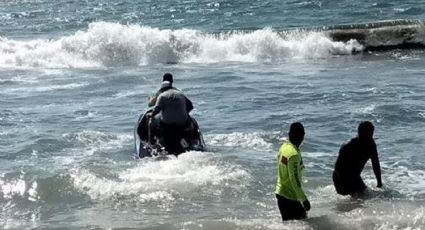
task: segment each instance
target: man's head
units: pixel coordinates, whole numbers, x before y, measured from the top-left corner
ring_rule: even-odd
[[[171,83],[172,85],[173,81],[173,75],[170,73],[165,73],[163,76],[163,81],[167,81]]]
[[[372,123],[368,121],[363,121],[359,124],[358,129],[358,137],[361,139],[369,139],[373,138],[374,131],[374,127]]]
[[[290,129],[288,134],[289,136],[289,141],[296,146],[299,147],[303,140],[304,140],[304,136],[305,134],[303,125],[299,122],[296,122],[291,124]]]

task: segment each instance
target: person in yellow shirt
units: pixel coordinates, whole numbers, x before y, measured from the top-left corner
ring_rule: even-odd
[[[305,194],[301,186],[302,178],[302,172],[304,167],[301,153],[299,147],[304,139],[305,134],[303,125],[299,122],[296,122],[291,124],[288,136],[289,140],[284,142],[279,149],[277,156],[277,180],[275,192],[278,206],[283,221],[297,219],[305,219],[310,208],[310,203]]]

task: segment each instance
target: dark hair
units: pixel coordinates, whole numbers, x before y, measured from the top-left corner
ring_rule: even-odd
[[[290,125],[289,134],[289,136],[297,136],[304,135],[305,133],[303,125],[299,122],[295,122]]]
[[[288,135],[289,141],[296,146],[299,147],[304,139],[304,136],[305,134],[303,125],[299,122],[296,122],[291,124]]]
[[[170,81],[168,82],[173,83],[173,75],[170,73],[165,73],[163,76],[163,81]]]
[[[363,121],[359,124],[358,129],[358,135],[361,139],[363,137],[368,138],[372,138],[374,131],[374,125],[369,121]]]

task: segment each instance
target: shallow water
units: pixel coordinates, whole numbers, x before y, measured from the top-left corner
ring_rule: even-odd
[[[411,50],[350,54],[353,48],[362,49],[361,44],[334,42],[320,32],[288,32],[283,38],[275,31],[279,28],[309,27],[400,18],[417,19],[423,17],[425,5],[416,1],[356,2],[343,1],[335,5],[323,1],[247,2],[229,2],[186,1],[173,5],[167,2],[101,2],[63,1],[59,3],[48,1],[10,1],[0,6],[0,138],[0,226],[6,229],[110,229],[401,229],[422,229],[425,223],[425,168],[423,164],[425,105],[424,54],[422,50]],[[194,103],[193,116],[198,120],[208,146],[208,152],[190,152],[166,161],[133,160],[133,127],[139,114],[145,111],[147,96],[158,89],[163,72],[173,72],[176,84]],[[304,186],[312,205],[308,220],[281,223],[274,197],[275,169],[275,155],[292,121],[301,121],[306,129],[306,137],[302,149],[306,166]],[[375,136],[381,161],[384,189],[378,189],[370,165],[365,168],[363,175],[373,194],[362,200],[336,195],[330,178],[339,147],[355,135],[357,125],[362,120],[371,120],[376,126]]]

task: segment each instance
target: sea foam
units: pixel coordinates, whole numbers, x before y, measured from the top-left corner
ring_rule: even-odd
[[[237,192],[245,188],[250,180],[250,174],[246,171],[238,166],[217,162],[213,154],[209,153],[189,152],[176,158],[172,158],[168,160],[160,161],[149,159],[142,160],[136,167],[128,169],[119,173],[115,178],[105,178],[99,177],[92,172],[82,169],[73,169],[70,174],[73,179],[75,188],[87,194],[94,200],[105,200],[118,197],[124,199],[135,198],[140,202],[145,202],[172,201],[180,197],[193,196],[194,191],[202,190],[209,191],[204,194],[214,194],[219,195],[225,190],[229,189]]]
[[[254,31],[233,31],[218,33],[205,33],[201,31],[189,29],[179,29],[175,30],[161,29],[137,25],[124,25],[116,23],[97,22],[90,24],[86,30],[81,30],[72,35],[46,40],[41,39],[31,40],[16,40],[0,37],[0,67],[65,68],[91,68],[115,66],[133,66],[163,63],[205,63],[228,62],[279,62],[291,59],[305,59],[326,58],[333,55],[348,55],[355,51],[359,51],[364,48],[354,39],[347,42],[337,42],[333,41],[323,33],[309,31],[278,32],[267,28]]]

